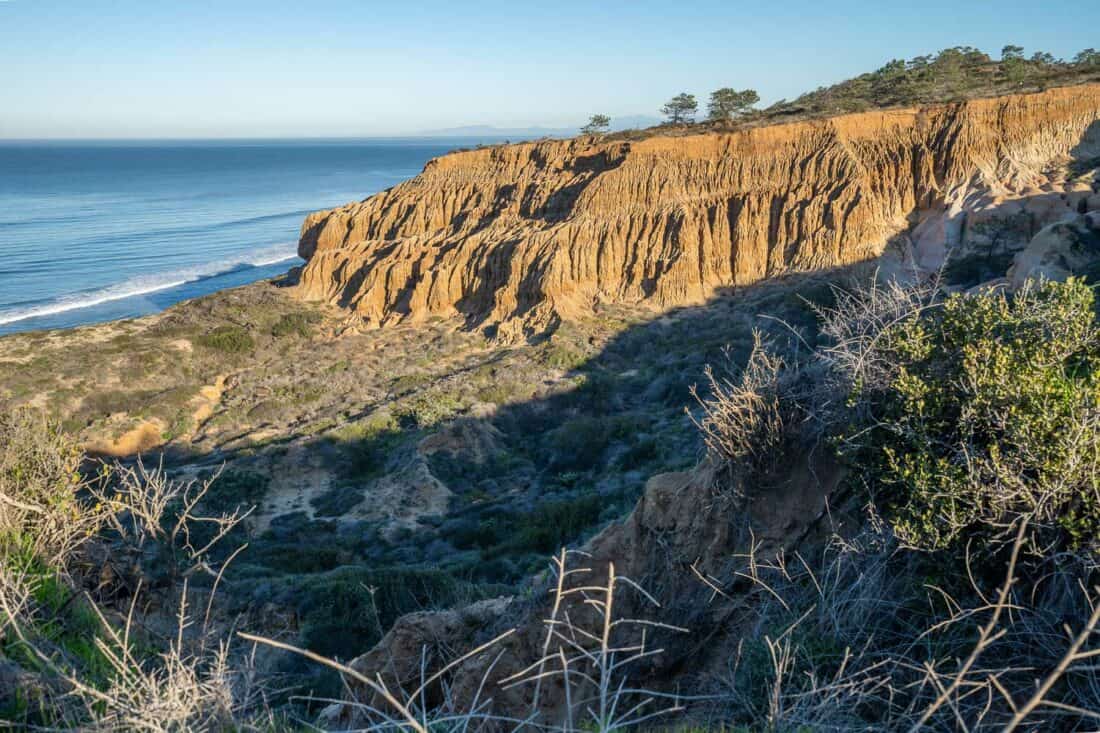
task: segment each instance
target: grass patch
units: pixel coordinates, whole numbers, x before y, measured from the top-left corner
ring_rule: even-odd
[[[223,325],[199,336],[194,341],[198,345],[211,350],[229,354],[241,354],[250,352],[255,349],[255,342],[250,333],[243,327],[232,325]]]
[[[17,573],[25,573],[24,581],[30,589],[34,612],[28,616],[29,626],[23,629],[24,635],[38,643],[46,642],[57,649],[63,666],[73,670],[83,679],[97,687],[103,687],[109,680],[111,666],[105,654],[96,644],[97,639],[104,638],[102,625],[98,616],[81,595],[79,590],[72,588],[64,581],[59,571],[34,556],[29,542],[23,541],[16,535],[0,539],[0,555],[9,569]],[[14,635],[0,635],[0,653],[29,669],[42,670],[42,662]]]
[[[314,326],[323,319],[320,314],[312,312],[299,313],[286,313],[276,321],[271,328],[272,337],[279,338],[294,336],[302,338],[308,338],[313,334]]]

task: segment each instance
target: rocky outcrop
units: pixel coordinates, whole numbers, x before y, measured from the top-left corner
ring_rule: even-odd
[[[1010,286],[1015,289],[1021,287],[1029,279],[1042,279],[1064,281],[1073,275],[1087,274],[1096,277],[1100,263],[1100,211],[1093,211],[1053,224],[1042,229],[1031,241],[1024,250],[1015,255],[1013,264],[1007,275]]]
[[[704,301],[718,290],[786,273],[848,264],[877,256],[893,236],[911,232],[929,266],[961,235],[960,211],[1053,192],[1046,171],[1054,164],[1100,157],[1100,84],[917,109],[894,109],[722,133],[654,137],[632,142],[589,138],[510,145],[450,154],[430,162],[420,176],[363,201],[306,218],[298,251],[307,260],[296,291],[304,298],[325,300],[350,309],[370,325],[459,314],[472,324],[499,323],[518,333],[541,329],[601,302],[651,303],[660,307]],[[1072,208],[1076,202],[1059,197],[1055,209]],[[1072,190],[1074,197],[1095,196],[1094,190]]]

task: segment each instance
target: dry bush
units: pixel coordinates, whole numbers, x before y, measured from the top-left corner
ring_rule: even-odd
[[[244,730],[251,728],[250,720],[256,716],[256,710],[264,705],[250,667],[238,663],[235,669],[230,663],[230,649],[225,640],[214,645],[188,643],[185,633],[191,622],[186,612],[186,592],[184,588],[177,621],[177,636],[165,651],[152,660],[137,656],[131,638],[132,612],[122,630],[117,630],[100,614],[104,635],[94,641],[110,668],[107,686],[94,686],[69,673],[64,673],[63,678],[82,705],[79,714],[69,714],[70,724],[85,730],[107,733],[136,731],[161,732]]]
[[[54,566],[65,567],[78,548],[98,531],[106,515],[102,508],[82,499],[83,492],[96,483],[87,481],[79,470],[84,456],[79,446],[37,410],[24,408],[0,415],[0,545],[14,544]]]
[[[92,650],[82,650],[83,657],[93,656],[103,666],[93,678],[72,662],[72,656],[52,642],[45,629],[58,620],[41,618],[35,608],[33,579],[13,577],[7,569],[0,569],[0,628],[8,638],[4,644],[18,643],[22,654],[30,656],[38,677],[30,680],[28,688],[35,691],[51,729],[111,733],[142,731],[149,733],[183,733],[187,731],[249,730],[269,716],[251,666],[244,660],[231,667],[229,646],[224,642],[208,645],[188,640],[186,632],[191,622],[181,601],[176,637],[161,654],[137,653],[139,645],[133,638],[134,605],[119,628],[93,602],[88,604],[98,618],[100,632],[91,639]]]
[[[931,278],[904,285],[894,280],[880,282],[874,277],[868,283],[846,288],[832,285],[833,306],[810,305],[820,321],[820,332],[827,344],[816,348],[805,342],[798,330],[782,321],[798,343],[798,348],[781,348],[754,332],[754,346],[743,369],[728,365],[722,377],[709,365],[705,368],[706,391],[704,396],[694,386],[691,393],[702,409],[702,417],[690,416],[702,435],[709,457],[720,465],[758,471],[767,467],[782,439],[798,434],[812,442],[826,435],[839,422],[850,421],[853,411],[866,411],[868,401],[864,397],[885,391],[893,382],[899,370],[897,330],[940,304],[939,278]]]
[[[214,596],[226,565],[237,553],[217,553],[223,562],[214,562],[215,550],[239,524],[247,512],[207,515],[199,508],[213,481],[173,481],[160,466],[149,471],[139,460],[134,467],[105,468],[94,481],[85,480],[79,470],[84,457],[78,447],[37,412],[26,410],[0,417],[0,658],[10,655],[22,665],[28,686],[37,691],[39,708],[23,712],[57,728],[92,731],[175,731],[248,729],[268,715],[248,664],[231,669],[228,643],[213,639],[210,624]],[[177,632],[159,654],[148,651],[157,641],[146,632],[139,641],[133,638],[136,609],[149,598],[144,576],[136,577],[128,610],[102,607],[81,587],[83,565],[91,563],[91,548],[106,549],[107,561],[121,564],[119,555],[168,559],[169,579],[160,600],[178,599]],[[213,577],[200,625],[196,627],[187,611],[190,598],[188,579],[199,572]]]
[[[868,283],[846,288],[831,286],[833,306],[809,305],[820,320],[820,332],[828,344],[815,348],[804,341],[797,329],[779,320],[810,353],[778,347],[754,331],[754,344],[744,368],[727,367],[725,376],[717,376],[711,365],[705,368],[706,397],[693,386],[692,394],[702,409],[702,418],[691,418],[702,434],[709,456],[724,466],[737,465],[755,470],[762,469],[786,434],[800,431],[808,438],[817,438],[853,408],[860,406],[860,395],[882,391],[890,385],[898,370],[894,329],[937,305],[940,294],[938,277],[906,285],[872,278]]]
[[[653,620],[623,616],[617,613],[618,595],[627,592],[654,608],[660,608],[660,603],[633,580],[616,573],[614,563],[609,563],[606,583],[572,585],[569,577],[591,575],[591,567],[569,568],[569,556],[587,557],[584,552],[563,550],[553,560],[554,599],[550,615],[543,623],[547,626],[541,657],[526,668],[502,681],[505,688],[521,685],[535,685],[534,705],[537,709],[542,682],[546,679],[560,678],[566,698],[564,720],[551,722],[556,729],[612,731],[641,725],[685,709],[677,697],[630,686],[630,670],[644,660],[664,652],[648,643],[649,635],[656,631],[688,633],[687,629]]]
[[[208,516],[198,508],[218,476],[203,481],[171,479],[160,465],[149,470],[140,459],[132,466],[115,465],[111,482],[92,491],[99,502],[110,510],[105,523],[113,555],[125,551],[167,561],[167,595],[179,594],[175,638],[154,658],[135,654],[131,636],[134,609],[141,592],[134,592],[124,626],[118,631],[97,608],[104,633],[94,643],[109,665],[108,686],[90,685],[69,671],[62,675],[83,705],[80,725],[93,731],[134,731],[163,732],[241,730],[250,729],[252,717],[266,715],[259,686],[245,658],[231,666],[229,641],[214,639],[210,625],[212,604],[225,567],[242,547],[233,552],[223,564],[212,561],[215,548],[246,518],[248,510]],[[214,578],[200,626],[193,631],[193,619],[188,615],[189,579],[198,572]]]
[[[104,482],[91,489],[99,504],[109,509],[105,519],[114,554],[128,553],[139,558],[149,554],[167,563],[168,582],[173,583],[199,572],[214,578],[218,576],[217,564],[212,558],[212,552],[252,512],[253,508],[211,514],[203,511],[201,506],[220,474],[201,481],[194,479],[180,481],[170,478],[160,464],[150,470],[139,457],[133,466],[115,465],[110,482]]]
[[[737,578],[752,580],[756,622],[747,628],[728,673],[716,682],[719,701],[708,706],[709,719],[763,730],[908,731],[929,730],[1070,730],[1100,719],[1100,671],[1092,662],[1099,653],[1100,590],[1080,584],[1095,574],[1095,566],[1084,557],[1051,559],[1051,574],[1029,588],[1020,582],[1019,554],[1026,534],[1020,530],[1001,585],[991,593],[977,585],[951,592],[929,581],[930,567],[879,528],[847,541],[836,537],[813,564],[799,555],[760,558],[755,547],[742,558],[744,569],[724,583],[704,577],[707,588],[719,594]]]
[[[352,709],[367,724],[354,730],[412,730],[418,733],[453,730],[522,728],[526,721],[496,714],[491,707],[494,700],[481,696],[488,684],[488,679],[500,658],[500,653],[483,675],[474,698],[460,701],[445,684],[442,703],[429,705],[424,694],[433,684],[443,684],[445,676],[468,660],[490,649],[515,632],[512,628],[492,640],[454,659],[433,674],[428,674],[422,657],[421,682],[411,691],[391,686],[379,675],[373,678],[335,660],[305,649],[261,636],[240,632],[239,636],[247,641],[296,654],[316,663],[339,672],[347,683],[354,681],[379,699],[377,704],[357,700],[334,700],[311,697],[306,699],[316,703],[327,703]]]
[[[795,554],[763,558],[754,543],[742,558],[742,570],[726,581],[701,578],[714,597],[724,596],[743,610],[742,642],[725,675],[684,695],[669,695],[632,684],[636,664],[664,651],[650,642],[656,632],[683,633],[687,630],[620,611],[624,606],[657,605],[656,599],[609,567],[606,581],[585,583],[592,569],[567,563],[585,554],[563,551],[554,559],[550,606],[540,656],[518,672],[495,683],[490,678],[505,652],[493,649],[516,630],[512,629],[430,673],[424,668],[415,690],[404,690],[309,651],[248,634],[245,639],[294,652],[339,671],[375,695],[375,702],[342,702],[357,712],[363,730],[510,730],[607,731],[666,724],[672,715],[687,723],[700,719],[710,726],[772,731],[1031,730],[1073,729],[1100,715],[1100,671],[1095,666],[1100,590],[1085,592],[1068,579],[1088,577],[1096,569],[1076,559],[1059,558],[1062,571],[1068,562],[1075,570],[1024,590],[1019,584],[1015,558],[1009,563],[1005,580],[992,594],[976,584],[963,595],[929,583],[927,566],[913,553],[901,549],[881,524],[852,539],[833,538],[816,563]],[[450,674],[469,674],[466,661],[480,658],[472,699],[459,699],[445,686],[442,704],[427,706],[424,691]],[[494,707],[496,684],[505,689],[523,685],[534,691],[528,714]],[[564,683],[555,693],[565,697],[558,720],[547,718],[539,706],[546,680]],[[751,580],[750,591],[728,596],[738,578]],[[621,591],[636,596],[629,604],[618,598]]]
[[[890,385],[897,373],[899,361],[893,337],[896,327],[918,317],[938,304],[941,293],[938,277],[922,280],[906,285],[892,279],[880,283],[876,276],[865,285],[852,288],[833,287],[834,303],[830,307],[813,306],[820,321],[820,331],[829,344],[816,350],[815,358],[825,366],[829,390],[845,397],[881,391]]]
[[[702,397],[694,385],[690,391],[702,409],[701,419],[687,412],[702,435],[709,456],[721,466],[743,465],[762,466],[774,452],[784,433],[786,425],[782,380],[785,375],[785,363],[763,340],[759,332],[755,332],[753,348],[746,364],[737,376],[718,377],[709,365],[704,369],[708,385],[707,397]]]

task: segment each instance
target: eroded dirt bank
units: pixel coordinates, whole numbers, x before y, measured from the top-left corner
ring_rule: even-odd
[[[718,290],[784,274],[849,264],[877,256],[892,237],[917,227],[925,250],[960,237],[959,210],[995,207],[1008,200],[1057,190],[1045,173],[1054,164],[1100,156],[1100,85],[1085,86],[921,108],[879,111],[732,132],[605,142],[590,138],[511,145],[451,154],[430,162],[420,176],[362,202],[311,215],[304,223],[299,252],[307,260],[297,293],[349,308],[371,325],[458,315],[474,323],[504,324],[518,332],[538,331],[601,303],[648,303],[661,307],[704,302]],[[1069,191],[1086,199],[1093,191]]]

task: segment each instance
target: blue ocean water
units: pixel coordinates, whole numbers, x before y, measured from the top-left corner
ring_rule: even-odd
[[[359,200],[417,174],[430,158],[479,141],[451,138],[324,141],[9,142],[0,142],[0,334],[34,329],[67,327],[152,313],[189,298],[279,274],[298,263],[296,243],[303,216],[312,211]]]

